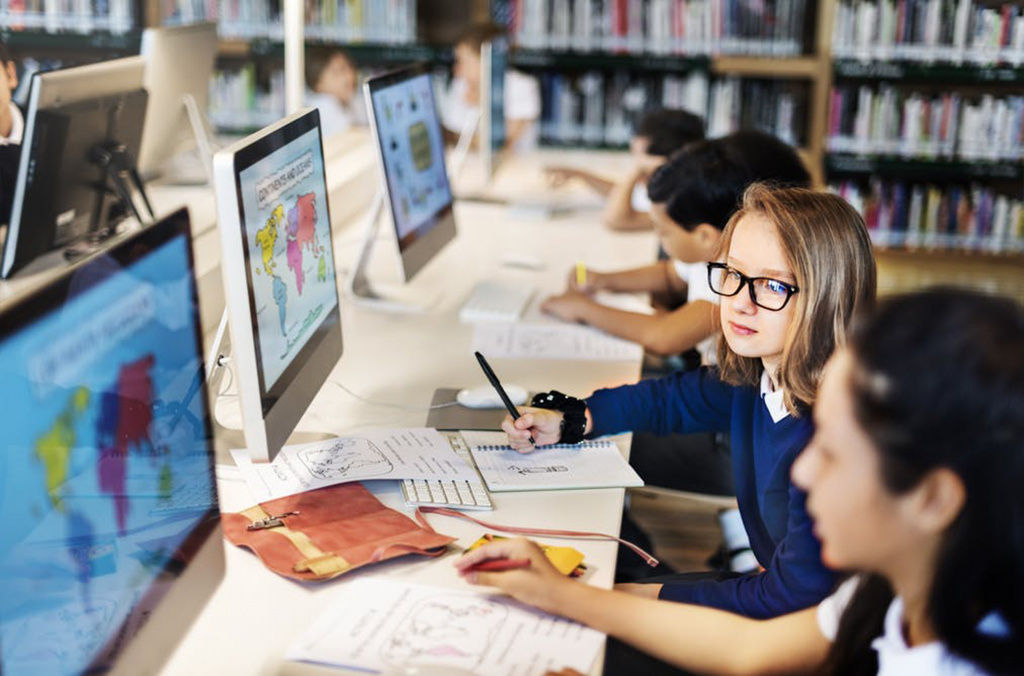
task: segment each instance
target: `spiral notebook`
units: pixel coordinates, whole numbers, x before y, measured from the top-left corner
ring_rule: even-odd
[[[505,433],[462,431],[462,436],[470,449],[477,467],[489,490],[494,492],[622,487],[643,486],[642,480],[624,458],[616,445],[610,441],[591,441],[570,445],[559,444],[540,447],[532,453],[521,454],[507,446]]]

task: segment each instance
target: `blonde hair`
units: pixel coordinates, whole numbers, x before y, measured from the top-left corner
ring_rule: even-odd
[[[783,253],[792,268],[799,291],[789,301],[795,303],[795,313],[786,333],[777,383],[783,389],[785,406],[794,416],[813,405],[823,367],[837,346],[845,344],[852,317],[858,312],[873,305],[876,292],[876,269],[871,243],[863,220],[853,207],[836,195],[799,188],[773,188],[763,183],[753,183],[744,193],[741,207],[730,219],[721,238],[717,259],[725,260],[737,223],[748,214],[758,214],[775,226]],[[763,367],[761,359],[740,356],[731,350],[722,337],[717,345],[720,376],[724,382],[739,386],[759,384]]]

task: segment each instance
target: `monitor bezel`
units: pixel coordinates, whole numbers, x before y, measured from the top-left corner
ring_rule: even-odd
[[[239,218],[239,226],[242,237],[249,310],[254,348],[258,366],[259,390],[264,416],[276,405],[305,365],[332,331],[334,326],[340,324],[340,297],[335,286],[335,305],[271,387],[267,390],[262,365],[262,348],[256,320],[256,304],[249,247],[244,246],[248,233],[246,229],[243,195],[241,187],[241,173],[266,157],[313,130],[317,131],[321,165],[324,169],[325,201],[328,213],[323,215],[329,222],[330,206],[326,180],[326,164],[323,153],[323,140],[318,111],[312,110],[284,125],[258,137],[237,150],[234,154],[235,193]]]
[[[213,173],[221,248],[221,265],[223,276],[227,316],[230,320],[232,353],[231,357],[232,371],[237,377],[238,398],[247,454],[255,460],[268,461],[273,459],[292,433],[343,353],[340,298],[335,284],[337,304],[278,378],[267,397],[261,357],[257,352],[258,327],[255,312],[255,299],[244,218],[244,203],[239,180],[240,173],[256,161],[319,126],[319,113],[314,109],[306,109],[290,115],[219,152],[213,157]],[[326,219],[333,238],[333,231],[330,221],[330,196],[325,191]],[[335,280],[337,273],[337,256],[333,249]],[[318,143],[323,162],[322,133]]]
[[[216,495],[215,446],[211,414],[205,384],[205,370],[197,284],[194,277],[195,263],[192,245],[190,217],[187,208],[181,208],[152,225],[74,264],[46,283],[19,296],[3,307],[0,325],[0,343],[55,311],[59,312],[67,300],[74,284],[74,295],[81,295],[106,282],[111,276],[141,260],[178,237],[184,238],[189,270],[193,272],[190,294],[195,322],[193,335],[198,372],[203,380],[194,396],[201,398],[199,404],[207,414],[202,421],[203,437],[208,440],[207,471]],[[201,558],[205,567],[211,562],[218,565],[222,578],[224,567],[221,539],[219,499],[198,517],[196,526],[181,543],[139,599],[136,608],[158,608],[174,591],[174,584],[170,590],[162,590],[161,580],[184,558],[187,563],[174,579],[179,582]],[[188,628],[181,627],[179,637],[162,636],[161,644],[169,649],[159,654],[147,654],[146,659],[156,660],[154,667],[169,656],[170,652]],[[138,634],[115,657],[113,668],[117,669]],[[106,644],[94,658],[89,670],[100,666],[95,662],[107,656]],[[101,263],[99,270],[108,274],[80,274],[96,263]],[[115,640],[125,625],[121,625],[108,637]],[[109,258],[118,264],[112,271],[106,262]],[[139,633],[147,631],[144,624]]]
[[[374,105],[374,95],[379,91],[421,76],[432,77],[426,64],[420,63],[381,74],[369,79],[364,83],[365,99],[380,171],[380,185],[385,197],[383,201],[388,214],[400,260],[404,281],[409,281],[435,257],[457,234],[454,212],[454,195],[445,160],[443,147],[439,150],[441,163],[450,200],[432,217],[430,225],[418,227],[406,236],[405,241],[399,237],[394,199],[389,176],[385,164],[383,140],[379,132]],[[434,89],[430,86],[431,103],[434,111],[433,120],[437,128],[439,138],[443,138]]]
[[[7,234],[0,260],[0,278],[8,278],[50,251],[38,246],[45,234],[30,233],[29,225],[39,228],[38,224],[28,224],[22,228],[28,179],[33,157],[31,150],[36,133],[36,115],[42,110],[135,91],[143,88],[145,61],[140,55],[80,66],[69,67],[33,74],[30,84],[28,105],[25,114],[25,127],[22,140],[23,151],[20,155]],[[55,224],[45,224],[49,228]]]

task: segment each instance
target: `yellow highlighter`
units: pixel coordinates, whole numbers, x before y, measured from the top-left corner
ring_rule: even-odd
[[[586,281],[587,273],[586,266],[582,260],[578,260],[576,266],[576,276],[577,288],[585,288],[587,280]]]

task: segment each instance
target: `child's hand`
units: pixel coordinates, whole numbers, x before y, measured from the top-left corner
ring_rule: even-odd
[[[531,453],[536,446],[553,444],[560,441],[562,413],[558,411],[528,407],[519,407],[520,417],[514,421],[507,414],[502,423],[502,429],[507,433],[510,447],[521,453]],[[534,443],[529,442],[532,436]]]
[[[544,173],[549,185],[554,188],[559,188],[563,186],[576,176],[576,170],[569,167],[557,166],[544,167]]]
[[[537,544],[527,539],[518,538],[496,541],[473,550],[455,560],[455,567],[470,583],[496,587],[518,600],[549,612],[557,612],[551,592],[561,584],[575,584],[554,567]],[[473,565],[495,559],[529,559],[529,567],[523,567],[497,572],[473,572],[469,570]]]
[[[570,289],[557,296],[552,296],[544,300],[540,306],[542,311],[566,321],[573,322],[583,321],[583,310],[594,302],[589,296],[579,291]]]
[[[606,274],[587,269],[585,275],[585,280],[582,285],[579,283],[578,270],[576,266],[571,268],[567,277],[567,287],[568,289],[590,294],[606,289],[608,276]]]

